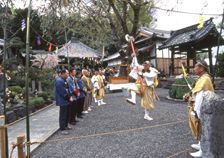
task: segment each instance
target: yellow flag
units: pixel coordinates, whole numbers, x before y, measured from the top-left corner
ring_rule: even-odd
[[[200,29],[203,27],[203,15],[201,13],[199,17],[200,20],[199,25],[198,24],[197,28]]]

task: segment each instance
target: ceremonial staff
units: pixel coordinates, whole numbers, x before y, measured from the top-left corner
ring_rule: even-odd
[[[181,63],[181,67],[183,72],[183,78],[184,78],[186,82],[188,87],[189,87],[190,90],[192,90],[192,88],[188,81],[187,80],[186,76],[187,78],[187,74],[183,65],[183,63]]]
[[[134,37],[127,34],[125,36],[126,41],[130,43],[131,44],[132,54],[132,55],[136,55],[134,44]]]
[[[131,47],[132,52],[131,57],[132,55],[132,62],[130,66],[132,67],[132,69],[130,73],[129,72],[129,76],[137,80],[138,75],[137,66],[139,65],[137,60],[134,44],[134,37],[131,36],[127,34],[125,36],[126,41],[128,42],[130,47]]]

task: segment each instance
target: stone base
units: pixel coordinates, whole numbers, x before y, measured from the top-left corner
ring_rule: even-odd
[[[203,153],[203,158],[223,158],[224,156],[224,100],[223,100],[213,93],[209,92],[205,94],[202,107],[201,110],[202,133],[201,140],[201,145]]]

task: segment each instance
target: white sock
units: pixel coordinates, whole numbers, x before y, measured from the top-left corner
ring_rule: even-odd
[[[145,115],[148,115],[149,117],[149,112],[146,108],[145,110]]]
[[[131,100],[134,102],[136,102],[136,93],[133,91],[131,91]]]

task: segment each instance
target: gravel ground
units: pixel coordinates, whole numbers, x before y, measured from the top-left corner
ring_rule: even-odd
[[[150,116],[155,120],[149,121],[143,119],[144,114],[144,110],[138,105],[133,106],[126,103],[125,98],[123,93],[111,93],[106,95],[105,101],[108,104],[98,107],[94,106],[93,111],[85,115],[83,119],[79,119],[79,122],[70,130],[70,134],[65,136],[57,132],[32,153],[32,158],[189,158],[189,152],[194,152],[190,147],[191,143],[196,143],[191,134],[187,121],[187,104],[184,102],[178,102],[165,99],[169,91],[166,89],[157,89],[157,93],[160,97],[160,101],[156,101],[156,108],[150,112]]]

